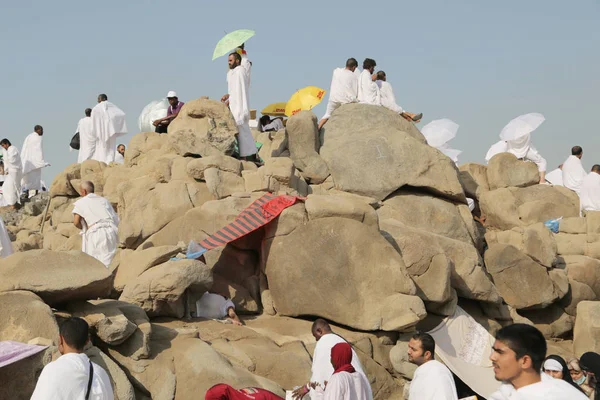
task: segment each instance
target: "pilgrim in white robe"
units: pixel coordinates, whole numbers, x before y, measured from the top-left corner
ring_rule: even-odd
[[[495,155],[509,151],[508,150],[508,146],[506,141],[502,140],[492,145],[488,151],[485,157],[486,163],[490,163],[489,162]]]
[[[57,360],[50,363],[45,366],[40,375],[33,393],[31,400],[63,400],[84,399],[88,385],[90,370],[90,360],[86,354],[69,353],[59,357]],[[105,370],[95,363],[93,363],[93,375],[90,393],[89,400],[114,400],[114,395],[110,380]]]
[[[274,118],[269,124],[262,126],[261,127],[261,131],[264,132],[271,130],[277,131],[285,129],[285,127],[283,123],[280,118]]]
[[[363,70],[360,74],[359,78],[358,87],[358,99],[360,103],[366,104],[377,105],[381,105],[380,93],[379,88],[376,82],[372,78],[372,74],[367,70]]]
[[[92,119],[93,118],[85,116],[87,117],[82,118],[78,123],[76,132],[79,132],[80,138],[80,147],[78,157],[78,163],[91,159],[94,155],[96,147],[96,143],[97,139],[94,134]]]
[[[355,71],[353,72],[345,68],[336,68],[333,72],[326,112],[322,119],[326,119],[330,118],[332,113],[343,104],[355,103],[358,102],[358,88],[359,74]]]
[[[519,389],[515,389],[511,384],[502,384],[499,389],[488,398],[488,400],[588,400],[587,396],[565,381],[561,379],[555,379],[542,372],[540,382],[525,386]]]
[[[317,343],[313,354],[312,373],[310,380],[311,383],[318,383],[321,387],[325,387],[325,381],[329,381],[333,374],[334,370],[331,360],[331,351],[334,346],[339,343],[345,343],[346,341],[338,335],[333,333],[329,333],[322,336]],[[356,353],[352,348],[352,360],[351,364],[357,372],[366,376]],[[321,391],[311,389],[309,393],[312,400],[322,399],[323,392]],[[368,390],[371,391],[370,385]]]
[[[584,179],[582,183],[580,194],[580,198],[581,208],[584,211],[600,211],[600,174],[594,172],[590,172]]]
[[[115,161],[115,156],[117,144],[117,137],[127,134],[126,118],[125,113],[115,105],[108,101],[103,101],[94,107],[91,114],[93,134],[96,140],[96,146],[92,159],[108,164]]]
[[[380,94],[380,101],[382,106],[394,112],[399,114],[404,113],[403,108],[396,103],[395,94],[394,96],[392,85],[388,82],[379,80],[375,82],[378,85]]]
[[[350,373],[346,372],[340,372],[335,374],[329,379],[323,395],[323,400],[371,400],[373,399],[371,386],[365,375],[359,372]]]
[[[413,379],[411,382],[409,392],[409,400],[458,400],[456,388],[452,374],[449,369],[437,360],[432,360],[423,364],[416,369]]]
[[[251,64],[247,57],[247,55],[243,54],[241,64],[235,68],[228,71],[227,78],[229,101],[229,107],[238,128],[238,145],[240,157],[245,157],[253,155],[257,153],[256,145],[249,126],[250,115],[249,98],[249,92],[251,69]]]
[[[562,171],[563,186],[574,191],[579,194],[583,181],[588,174],[583,167],[581,160],[577,157],[571,154],[563,164]]]
[[[5,175],[4,183],[2,189],[4,199],[7,205],[11,205],[20,204],[22,173],[22,161],[18,149],[14,146],[10,146],[7,150],[3,148],[3,159]]]
[[[112,206],[108,200],[91,192],[90,194],[76,201],[74,204],[73,214],[77,214],[83,218],[82,225],[82,251],[100,261],[107,267],[109,266],[116,253],[118,244],[118,229],[119,219]]]
[[[13,253],[12,245],[3,221],[2,217],[0,215],[0,259],[7,257]]]
[[[507,141],[507,151],[515,155],[518,159],[522,159],[531,161],[535,163],[538,167],[538,172],[545,172],[547,164],[546,160],[541,156],[531,143],[531,139],[530,134],[527,134],[518,139],[514,140]]]
[[[41,191],[42,187],[41,180],[42,168],[46,167],[50,165],[44,159],[42,146],[43,142],[43,136],[33,132],[27,136],[21,149],[22,171],[22,180],[21,185],[23,190],[34,190]]]
[[[545,179],[547,182],[553,185],[560,186],[564,186],[563,183],[562,170],[559,168],[557,168],[552,171],[546,174]]]
[[[115,161],[113,161],[117,164],[124,164],[124,156],[120,153],[117,151],[115,155]]]

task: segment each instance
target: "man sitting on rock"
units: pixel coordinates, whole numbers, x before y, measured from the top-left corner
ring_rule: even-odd
[[[373,73],[376,66],[375,60],[368,58],[366,58],[363,63],[363,70],[359,76],[358,87],[358,99],[361,104],[381,105],[380,95],[378,86],[375,82],[377,78],[376,74]]]
[[[84,353],[84,349],[89,341],[89,327],[86,321],[80,318],[73,317],[67,319],[61,324],[59,332],[59,344],[58,349],[61,355],[57,360],[50,363],[44,367],[38,380],[31,400],[70,400],[77,399],[114,400],[114,395],[110,380],[104,369],[89,360],[88,356]]]
[[[259,121],[259,130],[262,132],[277,131],[285,129],[284,125],[281,118],[276,118],[272,119],[267,115],[263,115]]]
[[[376,82],[379,87],[381,104],[383,107],[387,108],[392,111],[397,113],[407,120],[417,122],[423,117],[422,113],[417,114],[409,113],[403,110],[401,106],[397,105],[392,86],[391,84],[387,82],[386,75],[385,71],[377,71],[377,80]]]
[[[309,383],[294,391],[293,396],[296,399],[300,399],[309,393],[312,400],[322,397],[321,391],[325,389],[325,382],[329,380],[334,373],[334,369],[331,360],[331,352],[333,347],[339,343],[347,343],[347,341],[340,336],[332,332],[330,325],[323,319],[317,319],[312,326],[312,334],[317,342],[313,355],[312,370],[312,374]],[[357,372],[361,373],[366,377],[361,364],[355,351],[352,348],[352,358],[351,365]],[[322,390],[315,390],[318,386]]]
[[[571,151],[572,153],[563,164],[562,171],[562,176],[563,186],[574,191],[579,195],[583,181],[587,175],[586,171],[583,166],[581,160],[583,153],[581,146],[574,146]]]
[[[418,366],[410,385],[409,400],[457,400],[457,392],[452,374],[448,368],[441,363],[434,359],[435,347],[435,342],[432,336],[426,333],[416,333],[410,340],[408,346],[408,357],[410,362]]]
[[[88,180],[81,183],[81,192],[82,198],[75,202],[73,211],[74,217],[74,225],[78,228],[82,229],[82,251],[100,261],[108,268],[112,261],[116,252],[118,244],[118,229],[119,219],[110,202],[106,199],[95,194],[94,184]]]
[[[201,298],[196,303],[196,316],[201,318],[221,320],[224,319],[229,322],[241,327],[242,323],[235,311],[235,304],[228,298],[221,294],[205,292]]]
[[[600,211],[600,165],[596,164],[592,168],[591,172],[585,177],[582,183],[580,194],[581,211]]]
[[[155,132],[160,134],[167,133],[168,126],[177,116],[184,104],[183,102],[179,101],[177,95],[175,91],[169,91],[167,95],[167,99],[170,104],[167,111],[167,116],[153,121],[153,125],[156,127]]]
[[[343,104],[355,103],[358,102],[358,81],[359,75],[356,70],[358,66],[357,60],[353,58],[349,58],[346,62],[345,68],[338,68],[334,69],[330,88],[329,97],[325,114],[319,122],[318,127],[319,131],[328,120],[333,112]]]

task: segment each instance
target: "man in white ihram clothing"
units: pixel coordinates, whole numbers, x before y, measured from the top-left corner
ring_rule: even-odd
[[[545,176],[547,164],[546,160],[542,157],[532,144],[530,134],[527,134],[517,139],[507,141],[507,152],[511,153],[519,159],[528,160],[534,162],[538,167],[540,178],[539,183],[545,183]]]
[[[366,58],[363,63],[363,70],[359,76],[358,89],[358,99],[361,104],[381,105],[379,88],[375,81],[376,81],[376,75],[374,71],[376,64],[375,60],[368,58]]]
[[[92,119],[91,117],[92,109],[88,108],[84,110],[85,114],[85,117],[81,119],[78,123],[76,132],[79,132],[80,142],[80,146],[77,163],[81,163],[92,158],[95,152],[97,139],[94,134],[93,127]]]
[[[22,161],[18,150],[9,140],[5,138],[0,141],[0,145],[3,150],[3,159],[5,179],[2,188],[4,201],[5,201],[7,205],[14,209],[18,208],[20,205],[21,185],[22,177]]]
[[[571,151],[572,153],[563,164],[562,169],[562,176],[563,186],[574,191],[579,195],[584,178],[588,175],[582,164],[581,159],[583,155],[583,149],[579,146],[574,146]]]
[[[227,74],[228,93],[222,97],[221,101],[228,105],[236,123],[238,130],[238,145],[240,158],[250,161],[256,161],[257,148],[249,126],[250,117],[249,96],[251,69],[251,64],[242,46],[228,56],[228,60],[229,70]]]
[[[581,188],[580,195],[581,211],[600,211],[600,165],[596,164],[592,168],[591,172],[584,178]]]
[[[435,349],[435,342],[432,336],[426,333],[416,333],[410,340],[408,346],[408,357],[410,362],[418,366],[411,381],[408,400],[458,400],[457,392],[452,374],[446,366],[434,359]]]
[[[0,215],[0,259],[7,257],[13,253],[12,245],[3,221],[2,217]]]
[[[41,176],[43,168],[51,165],[45,161],[44,158],[42,146],[43,142],[43,127],[39,125],[36,125],[33,132],[26,137],[21,149],[22,171],[22,180],[21,185],[23,190],[27,191],[31,190],[36,192],[42,190]]]
[[[312,333],[317,343],[313,354],[312,373],[309,383],[299,388],[293,392],[293,398],[298,399],[303,398],[307,393],[312,400],[321,399],[323,391],[313,390],[318,386],[325,389],[325,382],[329,380],[334,373],[334,369],[331,360],[331,351],[334,346],[339,343],[347,343],[342,337],[332,332],[330,325],[323,319],[317,319],[312,326]],[[366,376],[356,352],[352,349],[352,360],[351,364],[357,372],[361,373]]]
[[[74,225],[78,228],[82,229],[82,251],[100,261],[108,268],[112,261],[116,252],[118,244],[118,227],[119,219],[110,202],[106,199],[95,194],[93,182],[87,181],[81,182],[81,192],[82,198],[75,202],[73,211],[74,217]]]
[[[378,85],[380,93],[380,97],[381,105],[386,108],[394,112],[400,114],[404,118],[410,121],[418,122],[422,118],[423,114],[415,114],[406,112],[403,108],[396,103],[396,101],[392,86],[388,81],[387,83],[387,77],[385,71],[378,71],[376,84]]]
[[[61,355],[57,360],[46,365],[42,371],[36,384],[31,400],[114,400],[114,394],[109,377],[103,368],[92,362],[84,352],[85,347],[89,341],[89,326],[85,320],[75,317],[70,317],[62,323],[59,330],[59,344],[58,348]]]
[[[330,88],[329,97],[325,114],[319,122],[318,127],[319,131],[331,116],[332,113],[343,104],[355,103],[358,102],[358,82],[359,74],[357,70],[358,65],[357,60],[353,58],[349,58],[346,62],[345,68],[338,68],[334,69]]]
[[[98,103],[92,110],[91,116],[92,120],[93,133],[96,140],[96,147],[92,159],[109,164],[115,161],[115,157],[117,142],[117,137],[127,134],[126,118],[125,113],[115,105],[108,101],[107,94],[100,94],[98,97]]]

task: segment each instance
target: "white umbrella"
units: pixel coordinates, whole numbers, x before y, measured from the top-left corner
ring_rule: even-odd
[[[166,117],[169,105],[168,99],[163,99],[158,101],[153,101],[144,107],[138,119],[138,125],[140,132],[154,132],[155,128],[152,123],[156,120],[162,118]]]
[[[421,133],[425,136],[428,144],[433,147],[438,148],[445,144],[456,136],[459,125],[449,119],[438,119],[440,120],[435,120],[429,123],[421,129]]]
[[[539,113],[530,113],[528,114],[522,115],[510,121],[503,129],[500,134],[500,138],[506,141],[516,140],[532,132],[540,126],[545,119],[543,115]]]
[[[438,148],[441,152],[451,159],[454,163],[458,164],[458,156],[463,152],[460,150],[450,148],[446,143]]]

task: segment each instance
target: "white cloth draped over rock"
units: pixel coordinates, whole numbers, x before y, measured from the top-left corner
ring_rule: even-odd
[[[585,211],[600,211],[600,174],[594,172],[590,172],[584,179],[581,187],[580,196],[581,209]]]
[[[127,134],[126,117],[124,112],[111,102],[107,101],[103,101],[94,107],[91,114],[93,134],[96,140],[96,147],[92,159],[103,162],[107,164],[114,162],[115,158],[117,137]]]
[[[533,146],[531,143],[531,137],[529,133],[515,140],[507,141],[507,151],[513,154],[519,159],[523,159],[531,161],[535,163],[538,167],[538,172],[545,172],[547,164],[546,161]]]
[[[87,117],[82,118],[78,123],[76,132],[79,132],[80,140],[80,147],[78,157],[78,163],[91,159],[94,155],[96,147],[97,138],[95,137],[93,128],[92,117]]]
[[[587,173],[583,167],[581,160],[577,157],[571,154],[563,164],[562,170],[562,174],[563,186],[574,191],[579,194],[583,181],[587,175]]]
[[[7,150],[3,148],[3,159],[5,175],[4,183],[2,189],[4,199],[7,205],[11,205],[20,204],[20,200],[22,176],[22,161],[18,149],[14,146],[10,146]]]
[[[240,65],[233,69],[230,69],[227,74],[227,79],[229,99],[229,107],[238,128],[238,141],[239,155],[242,157],[250,156],[257,153],[256,145],[249,126],[250,114],[250,105],[249,107],[250,96],[249,92],[251,71],[251,64],[246,55],[244,54]]]
[[[488,151],[485,157],[486,163],[490,163],[489,162],[495,155],[509,151],[508,150],[508,146],[506,141],[502,140],[500,140],[500,141],[492,145]]]
[[[358,90],[358,99],[360,103],[375,105],[381,105],[381,101],[380,97],[379,88],[375,81],[373,81],[371,73],[367,70],[363,70],[359,75]]]
[[[90,370],[90,362],[88,357],[84,354],[68,353],[59,357],[57,360],[50,363],[44,367],[37,382],[36,387],[30,400],[63,400],[84,399],[87,390]],[[89,399],[92,400],[114,400],[114,395],[110,380],[106,372],[97,363],[93,363],[93,376]]]
[[[410,384],[409,395],[409,400],[458,400],[456,388],[452,374],[449,369],[437,360],[432,360],[423,364],[416,369],[413,379]]]
[[[109,266],[116,253],[118,244],[118,229],[119,219],[112,206],[108,200],[93,193],[91,193],[75,202],[73,212],[83,218],[82,225],[82,251],[100,261],[107,267]]]
[[[495,379],[491,362],[489,358],[495,338],[483,327],[461,308],[457,307],[454,314],[446,318],[436,327],[428,332],[434,339],[436,343],[436,355],[447,367],[473,390],[481,396],[486,398],[498,388],[500,384]]]
[[[562,379],[555,379],[544,373],[541,373],[541,382],[525,386],[517,390],[510,384],[502,384],[499,389],[490,396],[487,400],[588,400],[587,396]]]
[[[381,105],[390,110],[399,114],[404,112],[403,108],[396,103],[396,99],[393,90],[392,85],[388,82],[379,80],[375,82],[379,86],[380,100]]]
[[[13,252],[12,245],[3,221],[2,217],[0,215],[0,259],[10,256]]]
[[[325,381],[329,381],[334,371],[331,361],[331,351],[334,346],[339,343],[347,343],[344,339],[338,335],[333,333],[329,333],[322,336],[317,343],[313,354],[312,373],[310,380],[311,383],[319,383],[323,388]],[[356,353],[352,348],[352,365],[356,371],[366,376]],[[310,392],[310,396],[312,400],[322,399],[323,392],[311,389]],[[369,391],[371,390],[369,385]]]
[[[33,132],[26,137],[21,149],[22,171],[22,180],[21,185],[23,190],[42,190],[41,177],[41,169],[49,165],[44,159],[43,150],[43,136]]]
[[[371,387],[369,382],[364,374],[359,372],[350,373],[346,372],[341,372],[332,375],[328,382],[323,394],[323,400],[371,400],[373,399]]]
[[[553,185],[559,186],[563,186],[562,170],[559,168],[557,168],[546,174],[545,179],[548,182]]]
[[[322,119],[326,119],[330,118],[333,111],[343,104],[346,104],[358,102],[358,87],[360,74],[356,70],[353,72],[345,68],[336,68],[333,72],[326,112]]]

